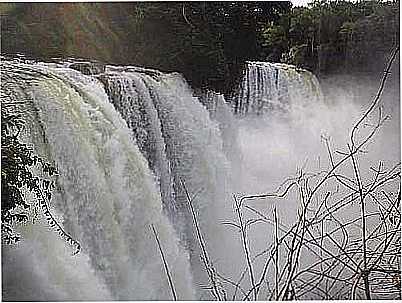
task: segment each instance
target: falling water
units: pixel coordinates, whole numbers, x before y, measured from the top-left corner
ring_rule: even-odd
[[[19,293],[29,291],[29,300],[92,300],[163,299],[170,298],[170,292],[156,245],[149,228],[151,223],[155,225],[171,267],[176,269],[172,272],[181,299],[193,299],[192,280],[188,265],[188,254],[180,246],[171,225],[163,214],[160,195],[148,165],[134,141],[125,122],[111,104],[100,82],[71,69],[53,66],[3,62],[4,82],[9,84],[29,101],[26,108],[37,115],[34,132],[43,132],[42,140],[37,139],[38,135],[32,135],[34,146],[41,146],[44,156],[56,165],[60,173],[57,181],[59,189],[51,203],[61,215],[65,229],[81,243],[82,251],[77,259],[66,253],[59,255],[61,242],[43,232],[33,233],[28,229],[22,234],[25,240],[20,247],[7,248],[3,256],[3,282],[4,298],[21,300]],[[19,278],[15,275],[24,275],[23,283],[14,283]],[[15,271],[16,267],[23,272]]]
[[[247,194],[272,190],[290,173],[294,173],[300,165],[321,166],[326,161],[314,158],[324,150],[320,139],[323,135],[340,138],[360,109],[352,103],[342,102],[332,107],[324,102],[318,81],[311,73],[288,65],[259,62],[249,62],[239,89],[227,103],[222,95],[209,91],[193,91],[181,75],[134,67],[101,66],[72,60],[56,64],[15,61],[2,61],[2,88],[16,99],[24,101],[23,111],[29,121],[25,138],[33,144],[36,152],[58,167],[57,189],[51,201],[54,213],[68,233],[80,242],[82,250],[78,256],[72,256],[68,245],[40,223],[17,227],[24,240],[17,246],[3,246],[3,298],[10,300],[171,300],[170,290],[156,243],[149,226],[155,224],[170,269],[179,299],[212,299],[210,292],[204,289],[210,282],[202,261],[186,188],[195,211],[210,260],[221,275],[237,281],[246,267],[240,239],[231,227],[222,223],[234,220],[232,193]],[[270,248],[272,231],[262,228],[250,237],[250,244],[259,249]],[[287,223],[295,219],[297,206],[290,199],[279,208],[279,214]],[[239,285],[250,288],[250,281],[244,279]],[[265,208],[273,206],[268,202],[259,206]],[[263,270],[257,261],[256,272]]]
[[[235,249],[238,245],[230,240],[224,227],[220,224],[220,220],[231,215],[231,204],[224,201],[230,196],[230,164],[226,157],[218,123],[211,120],[209,112],[192,93],[191,89],[181,76],[177,74],[166,75],[147,71],[110,68],[102,77],[113,103],[127,122],[156,176],[159,184],[163,203],[167,214],[180,236],[182,245],[190,252],[190,261],[194,279],[204,285],[208,283],[203,263],[199,260],[201,252],[195,238],[192,219],[182,181],[191,195],[197,194],[193,201],[202,230],[211,253],[215,258],[215,265],[221,268],[230,268],[228,263],[231,259],[226,257],[220,248],[222,244]],[[199,297],[206,292],[197,287]]]
[[[315,76],[307,70],[297,68],[294,66],[278,63],[258,62],[248,62],[244,72],[243,78],[235,95],[232,99],[233,106],[236,113],[241,115],[248,114],[263,114],[269,112],[283,112],[287,113],[322,102],[322,94],[320,86]]]

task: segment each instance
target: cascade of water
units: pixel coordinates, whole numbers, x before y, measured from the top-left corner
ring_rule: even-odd
[[[139,70],[133,71],[121,71],[116,75],[116,68],[110,68],[101,77],[106,86],[111,100],[119,110],[132,130],[133,134],[150,163],[157,163],[151,166],[159,180],[162,198],[168,215],[182,239],[182,243],[190,253],[190,257],[194,279],[204,284],[207,283],[206,272],[200,260],[200,250],[197,244],[191,216],[181,181],[186,183],[188,191],[192,194],[199,193],[193,202],[209,249],[212,257],[217,260],[215,265],[224,268],[231,258],[226,258],[222,256],[220,247],[224,241],[225,228],[219,222],[231,213],[230,203],[224,203],[225,199],[230,196],[230,166],[225,154],[219,126],[216,122],[211,121],[208,111],[193,94],[185,81],[178,74],[164,75],[151,74]],[[199,289],[198,298],[207,293]]]
[[[4,293],[8,299],[19,299],[20,290],[31,289],[29,300],[118,299],[170,299],[170,291],[156,244],[149,227],[153,223],[158,231],[165,255],[171,267],[176,289],[181,299],[193,299],[192,280],[189,270],[187,253],[179,247],[178,242],[171,225],[163,214],[160,196],[147,163],[132,138],[125,122],[109,102],[100,82],[71,69],[44,64],[40,65],[2,62],[3,82],[7,82],[30,101],[28,110],[37,114],[32,132],[43,132],[44,139],[39,140],[37,135],[32,135],[34,145],[43,151],[42,155],[55,164],[59,171],[57,191],[52,202],[57,213],[62,215],[64,228],[82,244],[82,257],[71,262],[71,256],[59,255],[51,243],[54,238],[41,233],[33,239],[30,229],[22,230],[25,241],[21,247],[11,247],[3,257],[3,289],[12,289],[18,285],[14,283],[20,274],[15,268],[22,270],[27,284],[20,283],[11,293]],[[79,271],[73,265],[80,265],[80,261],[84,267],[78,272],[85,277],[68,278]],[[39,282],[48,284],[36,289]],[[108,289],[101,291],[101,285],[106,285]],[[26,247],[33,241],[36,245]],[[42,292],[42,287],[50,292]],[[22,269],[18,264],[25,264]],[[35,254],[30,254],[35,248]]]
[[[252,193],[265,191],[317,150],[322,129],[335,129],[346,122],[320,107],[322,95],[316,78],[309,72],[285,65],[260,62],[249,62],[238,94],[227,104],[222,95],[209,91],[194,92],[179,74],[167,74],[142,68],[106,66],[74,61],[57,64],[11,61],[3,61],[2,66],[2,84],[20,100],[25,100],[24,110],[29,121],[26,136],[38,153],[56,165],[60,173],[57,180],[58,188],[52,200],[53,210],[65,229],[81,243],[83,250],[78,256],[72,257],[67,245],[49,230],[44,231],[41,224],[23,226],[18,229],[23,235],[23,242],[17,247],[3,247],[3,297],[9,300],[123,300],[171,299],[170,290],[155,241],[149,228],[150,223],[156,226],[173,279],[179,299],[211,299],[204,287],[209,285],[182,181],[190,194],[210,258],[219,273],[233,281],[244,274],[245,260],[240,238],[229,226],[221,225],[222,221],[233,221],[232,196],[233,192]],[[249,238],[250,247],[269,251],[272,230],[264,226],[255,228]],[[291,222],[296,214],[295,203],[289,200],[278,208],[281,217]],[[237,119],[230,106],[240,115],[261,113],[261,119]],[[285,113],[289,119],[265,119],[263,113]],[[255,261],[255,275],[263,271],[262,261]],[[315,104],[313,117],[304,114],[311,104]],[[251,289],[246,277],[239,285],[245,289]],[[267,209],[267,201],[257,207]],[[293,119],[300,111],[301,119]]]
[[[305,70],[296,68],[295,66],[277,63],[259,62],[248,62],[243,78],[237,91],[231,102],[234,109],[235,113],[242,115],[249,114],[262,114],[266,112],[287,112],[295,110],[299,107],[305,107],[322,101],[322,93],[318,81],[314,75]]]
[[[54,198],[55,208],[61,215],[65,228],[83,244],[85,263],[106,293],[85,289],[88,298],[141,299],[170,298],[160,262],[146,226],[152,223],[156,224],[164,243],[170,243],[166,251],[181,298],[192,298],[191,286],[192,276],[199,286],[208,284],[206,272],[200,258],[200,248],[197,242],[187,199],[181,182],[184,181],[190,194],[197,194],[193,202],[210,257],[219,272],[230,277],[238,276],[243,261],[239,242],[234,241],[232,232],[219,223],[233,216],[230,198],[233,191],[232,174],[240,175],[229,163],[240,162],[241,155],[237,147],[237,126],[229,107],[222,96],[211,91],[205,91],[197,98],[183,78],[177,74],[166,74],[134,67],[91,66],[86,63],[43,64],[4,62],[5,79],[28,100],[31,117],[30,137],[38,151],[56,164],[60,172],[58,181],[59,189]],[[299,83],[301,79],[296,72],[293,81],[271,64],[254,63],[247,71],[240,97],[243,111],[262,112],[268,102],[282,104],[280,100],[290,100],[291,96],[287,85],[292,81]],[[57,291],[44,297],[51,299],[74,299],[76,294],[85,297],[82,292],[60,295]],[[182,245],[176,243],[172,228],[161,213],[161,205],[179,237]],[[59,262],[61,272],[71,270],[70,265]],[[36,264],[52,264],[53,259],[45,260],[38,258]],[[197,287],[197,298],[205,298],[206,292]],[[187,251],[189,255],[192,275],[188,274]],[[10,256],[18,256],[26,254],[26,249]],[[14,281],[16,277],[10,274],[6,281]],[[42,298],[34,292],[30,299]],[[38,244],[47,240],[47,234]]]
[[[160,186],[161,197],[168,214],[172,214],[176,211],[174,202],[174,192],[172,186],[170,167],[168,160],[166,156],[164,139],[161,131],[161,127],[157,112],[151,98],[150,93],[140,77],[135,74],[127,75],[127,73],[114,71],[103,75],[99,78],[104,82],[106,90],[110,100],[126,121],[133,134],[139,148],[146,158],[151,169],[154,173]]]
[[[223,149],[227,157],[232,163],[236,163],[239,159],[239,153],[237,141],[238,131],[236,118],[233,114],[230,104],[227,103],[223,95],[215,92],[211,90],[204,90],[197,92],[198,99],[207,109],[210,115],[210,119],[217,122],[221,133],[223,144]],[[236,169],[236,166],[232,166],[231,169]],[[237,175],[234,172],[233,175]]]

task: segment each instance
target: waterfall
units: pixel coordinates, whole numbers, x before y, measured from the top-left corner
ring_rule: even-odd
[[[50,270],[45,279],[36,279],[37,271],[28,265],[20,270],[29,273],[26,284],[4,294],[9,299],[18,298],[23,289],[39,288],[26,296],[33,300],[71,300],[80,298],[95,299],[166,299],[171,297],[155,241],[150,233],[149,226],[154,223],[159,233],[180,299],[192,299],[195,291],[197,298],[211,298],[202,287],[210,282],[200,257],[201,251],[196,239],[192,216],[182,182],[188,189],[210,258],[221,272],[230,275],[235,253],[229,259],[222,246],[241,252],[240,245],[231,240],[231,231],[220,223],[232,215],[231,192],[231,166],[228,159],[229,147],[225,146],[222,135],[231,133],[224,118],[231,114],[221,95],[213,95],[220,100],[220,110],[208,111],[180,74],[167,74],[135,67],[92,67],[82,62],[76,63],[49,64],[15,60],[2,62],[3,82],[18,98],[25,101],[24,110],[29,118],[27,139],[32,142],[36,152],[54,164],[60,172],[57,182],[58,187],[51,204],[67,232],[82,244],[81,258],[85,259],[84,284],[69,282],[69,293],[55,291],[43,294],[39,290],[47,286],[31,286],[29,280],[48,281],[54,279],[53,267],[57,263],[59,273],[73,271],[75,266],[44,254],[49,250],[48,241],[56,236],[46,234],[37,244],[43,252],[32,262]],[[24,241],[21,247],[5,247],[5,289],[15,288],[16,275],[12,271],[19,263],[32,253],[33,247],[29,247],[31,230],[22,228]],[[88,288],[78,289],[87,283],[95,285],[92,291]],[[62,288],[64,277],[53,287]],[[63,256],[70,261],[71,257],[66,251]],[[58,239],[57,245],[62,246],[64,242]]]
[[[54,164],[60,172],[57,182],[58,188],[51,203],[66,230],[81,243],[83,250],[79,257],[73,259],[63,247],[63,242],[50,232],[43,233],[38,226],[21,228],[24,239],[21,247],[6,247],[4,257],[6,299],[21,298],[24,289],[38,289],[24,295],[31,300],[116,299],[167,299],[170,295],[160,258],[149,228],[150,223],[157,226],[180,299],[211,298],[202,286],[210,283],[200,256],[201,252],[195,233],[183,182],[190,194],[207,250],[217,270],[231,278],[239,274],[233,263],[242,266],[241,244],[233,240],[232,231],[220,223],[233,217],[231,195],[235,191],[233,175],[239,175],[238,166],[230,164],[242,161],[237,143],[237,129],[235,119],[223,96],[211,91],[194,92],[179,74],[164,74],[160,72],[136,67],[103,66],[86,62],[65,61],[62,65],[19,61],[6,61],[2,63],[4,84],[20,99],[25,100],[24,110],[29,118],[27,138],[32,142],[37,152]],[[247,94],[265,96],[269,90],[260,80],[272,75],[260,68],[261,64],[253,64],[259,71],[260,83],[249,75],[246,82],[255,85],[254,91],[249,86]],[[25,276],[21,287],[14,289],[18,278],[13,268],[19,268]],[[48,242],[55,242],[61,255],[52,255]],[[76,264],[80,264],[79,283],[71,279],[77,274]],[[63,283],[68,283],[68,291],[64,290]],[[28,256],[33,256],[32,262],[27,261]],[[32,268],[35,263],[41,270]],[[83,287],[87,283],[94,288]]]
[[[231,204],[224,201],[230,196],[230,164],[225,153],[219,125],[211,119],[208,111],[193,94],[192,90],[181,76],[177,74],[167,75],[145,70],[110,67],[101,77],[113,103],[125,119],[158,180],[165,212],[181,237],[181,243],[190,253],[190,262],[195,280],[207,284],[206,272],[200,258],[201,252],[197,243],[187,199],[181,182],[184,182],[191,195],[198,194],[193,203],[208,247],[212,255],[219,260],[215,265],[224,268],[228,268],[227,264],[230,259],[226,258],[218,248],[227,241],[228,247],[233,246],[226,235],[227,231],[220,224],[220,220],[229,216],[231,212]],[[198,297],[206,292],[199,288]]]
[[[247,62],[243,77],[235,94],[231,101],[235,112],[240,115],[251,114],[263,114],[269,112],[282,112],[286,113],[308,106],[322,102],[322,93],[317,79],[313,74],[306,70],[298,68],[294,66],[278,63],[257,62]]]
[[[33,146],[35,152],[58,168],[57,186],[50,204],[54,215],[68,233],[82,245],[82,251],[73,257],[71,247],[46,225],[46,220],[40,215],[36,223],[14,227],[23,237],[18,245],[3,245],[2,261],[3,271],[3,296],[5,300],[61,301],[84,300],[172,300],[169,285],[157,244],[150,228],[151,223],[156,228],[179,300],[213,299],[209,290],[210,281],[202,259],[202,254],[189,205],[190,198],[211,264],[221,276],[217,280],[225,287],[228,300],[241,288],[250,289],[251,283],[247,276],[247,266],[239,233],[226,222],[235,222],[232,194],[259,193],[273,190],[283,179],[296,171],[298,166],[316,165],[315,156],[324,150],[320,139],[324,131],[340,139],[360,109],[348,102],[330,108],[324,102],[318,81],[310,72],[287,65],[262,62],[249,62],[237,92],[227,102],[223,95],[209,90],[193,90],[181,75],[131,66],[114,66],[75,60],[42,63],[20,59],[1,61],[2,91],[21,103],[17,107],[27,121],[23,138]],[[256,223],[248,240],[254,254],[272,248],[273,229]],[[295,195],[276,204],[282,224],[289,224],[296,220],[297,208]],[[261,211],[270,211],[274,201],[258,201],[255,207]],[[263,271],[264,263],[259,259],[254,262],[256,276]],[[325,163],[324,156],[318,159],[318,169]]]
[[[2,83],[26,99],[26,109],[33,118],[30,138],[40,154],[57,166],[60,173],[57,181],[59,190],[55,193],[51,203],[67,231],[81,243],[82,251],[78,258],[73,257],[59,247],[67,244],[35,226],[35,232],[26,226],[22,232],[24,241],[15,247],[4,247],[3,257],[3,298],[20,300],[24,292],[29,300],[104,300],[165,299],[170,298],[170,291],[156,244],[149,227],[155,225],[167,259],[171,267],[176,289],[181,299],[193,299],[192,277],[189,271],[188,254],[179,244],[171,224],[163,214],[161,198],[148,164],[133,139],[127,125],[109,101],[102,84],[94,78],[86,76],[74,70],[61,66],[42,64],[27,64],[15,62],[2,62]],[[16,283],[21,275],[25,278]]]

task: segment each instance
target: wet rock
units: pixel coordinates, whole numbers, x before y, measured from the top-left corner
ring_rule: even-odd
[[[77,70],[86,75],[94,75],[101,74],[105,72],[105,65],[101,63],[89,62],[74,62],[76,63],[72,63],[69,67],[73,69]]]

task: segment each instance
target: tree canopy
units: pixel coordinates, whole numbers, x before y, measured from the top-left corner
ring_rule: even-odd
[[[317,73],[358,72],[377,72],[385,63],[385,57],[395,45],[399,44],[399,1],[359,1],[355,2],[343,1],[315,0],[306,7],[300,7],[294,8],[289,16],[290,22],[289,27],[268,26],[266,31],[272,35],[267,35],[267,41],[273,49],[278,49],[282,51],[282,61],[307,68]],[[284,39],[288,43],[286,48],[283,44]],[[378,60],[372,60],[374,54]]]
[[[138,65],[161,70],[181,72],[195,88],[206,87],[225,93],[230,92],[240,77],[246,60],[255,60],[290,63],[309,69],[319,74],[343,72],[368,71],[371,67],[376,73],[384,64],[384,54],[388,54],[393,45],[399,43],[399,1],[386,1],[376,0],[364,1],[314,0],[306,7],[293,7],[290,1],[232,2],[175,2],[75,3],[9,3],[0,5],[2,32],[1,38],[3,54],[22,53],[28,56],[48,60],[54,57],[81,57],[113,64]],[[380,59],[373,62],[373,56]]]

